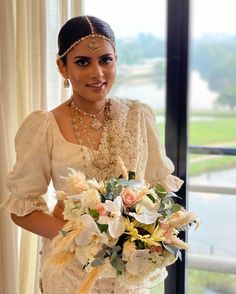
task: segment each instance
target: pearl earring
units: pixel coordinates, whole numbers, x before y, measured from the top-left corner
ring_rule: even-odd
[[[64,88],[69,88],[70,84],[68,79],[64,79]]]

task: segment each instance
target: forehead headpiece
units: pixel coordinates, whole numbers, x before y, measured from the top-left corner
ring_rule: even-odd
[[[90,42],[87,46],[90,51],[94,53],[96,51],[100,49],[100,45],[96,40],[96,38],[100,38],[109,42],[112,46],[114,50],[115,53],[116,51],[114,42],[109,38],[105,36],[100,34],[96,34],[92,23],[88,16],[85,16],[86,19],[89,25],[91,32],[91,33],[81,38],[73,43],[65,52],[60,55],[57,56],[57,59],[61,59],[62,57],[66,56],[68,52],[69,52],[77,45],[84,40],[91,38],[91,44]]]

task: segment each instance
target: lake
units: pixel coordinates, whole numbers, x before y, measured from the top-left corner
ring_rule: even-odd
[[[160,88],[151,81],[143,80],[137,80],[139,81],[134,83],[127,81],[127,83],[122,82],[122,84],[114,88],[115,89],[111,92],[111,96],[128,98],[131,99],[137,99],[149,105],[154,109],[163,109],[165,106],[165,87]],[[219,94],[210,90],[206,81],[202,79],[197,71],[190,71],[189,95],[190,99],[189,103],[190,105],[190,109],[212,109],[214,106],[214,102],[218,95]]]
[[[201,220],[201,224],[198,230],[190,230],[189,234],[190,252],[202,254],[208,254],[231,257],[236,257],[236,230],[235,225],[236,203],[236,195],[228,195],[204,193],[189,192],[189,210],[193,211],[198,215]],[[191,178],[190,183],[201,185],[207,185],[216,187],[220,185],[223,186],[236,188],[236,168],[227,170],[210,172]]]

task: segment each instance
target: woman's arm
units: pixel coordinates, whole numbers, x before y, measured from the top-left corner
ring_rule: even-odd
[[[51,239],[57,235],[60,229],[65,225],[66,221],[64,221],[50,214],[46,213],[43,211],[35,211],[31,213],[24,216],[18,216],[15,214],[11,213],[11,217],[14,223],[19,226],[31,232],[46,238]]]

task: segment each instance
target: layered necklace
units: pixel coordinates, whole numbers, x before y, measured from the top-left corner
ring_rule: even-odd
[[[70,108],[72,117],[72,124],[74,132],[79,144],[85,146],[89,148],[90,155],[93,166],[97,168],[102,170],[107,168],[114,163],[115,148],[114,143],[114,139],[112,135],[112,129],[111,131],[112,124],[112,120],[110,115],[110,111],[111,103],[110,99],[107,99],[102,108],[95,114],[88,113],[81,109],[78,104],[76,104],[72,96],[69,100],[68,104]],[[97,132],[103,131],[105,127],[107,131],[107,141],[108,147],[107,145],[108,154],[107,156],[95,148],[93,144],[93,140],[91,132],[89,132],[89,128],[91,128]],[[83,116],[92,117],[90,124],[86,124],[83,119]],[[98,115],[104,112],[104,119],[102,123],[98,118]]]
[[[73,97],[71,97],[71,106],[73,110],[73,112],[77,114],[76,116],[78,117],[78,113],[82,114],[83,116],[87,116],[92,118],[91,122],[89,126],[97,131],[101,129],[103,127],[103,123],[98,119],[99,114],[101,114],[104,110],[105,114],[105,119],[106,117],[106,109],[108,105],[107,101],[106,101],[101,109],[95,114],[93,114],[83,111],[78,104],[76,105],[73,99]]]

